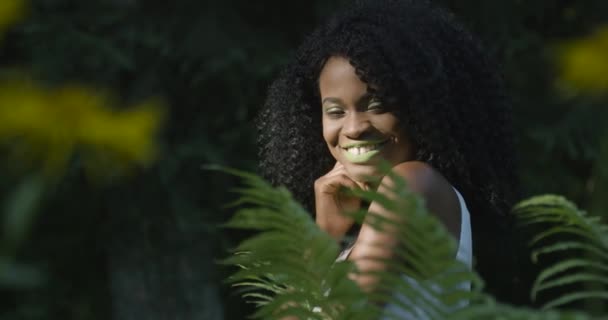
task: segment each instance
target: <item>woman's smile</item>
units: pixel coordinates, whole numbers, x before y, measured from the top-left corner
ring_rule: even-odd
[[[386,140],[374,141],[370,141],[350,143],[343,146],[344,154],[345,158],[349,161],[353,163],[363,163],[370,162],[373,158],[381,153],[385,146],[391,139],[384,139]]]

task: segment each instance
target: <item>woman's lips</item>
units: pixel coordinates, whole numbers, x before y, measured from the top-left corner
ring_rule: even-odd
[[[349,162],[354,163],[364,163],[370,161],[374,157],[379,154],[384,147],[391,139],[384,139],[386,140],[372,141],[360,142],[348,144],[342,147],[342,151],[345,157]]]

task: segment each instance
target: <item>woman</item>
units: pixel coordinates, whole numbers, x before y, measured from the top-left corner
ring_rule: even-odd
[[[390,232],[377,232],[364,222],[360,229],[353,228],[353,220],[340,213],[362,207],[360,200],[343,196],[339,191],[342,187],[370,189],[386,192],[391,181],[375,168],[381,160],[389,161],[395,172],[407,181],[409,188],[423,196],[431,213],[435,214],[459,242],[458,258],[471,266],[473,253],[476,259],[475,268],[486,281],[486,289],[500,299],[515,302],[514,265],[509,210],[516,193],[510,113],[499,74],[479,42],[445,11],[421,0],[374,0],[358,2],[334,16],[304,41],[292,63],[287,66],[272,85],[264,108],[258,119],[261,173],[274,184],[286,186],[305,207],[314,212],[317,224],[339,242],[351,231],[355,232],[355,241],[347,245],[341,257],[353,260],[361,271],[383,270],[382,263],[366,261],[362,257],[392,257],[391,248],[379,249],[370,243],[393,243],[395,239]],[[358,276],[354,279],[364,290],[374,290],[374,277]],[[372,202],[368,210],[389,216],[393,215]]]

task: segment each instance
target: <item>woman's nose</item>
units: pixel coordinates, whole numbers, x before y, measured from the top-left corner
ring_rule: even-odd
[[[371,127],[371,122],[365,114],[361,112],[353,112],[346,117],[342,131],[343,131],[343,134],[352,139],[358,138],[362,134],[368,131]]]

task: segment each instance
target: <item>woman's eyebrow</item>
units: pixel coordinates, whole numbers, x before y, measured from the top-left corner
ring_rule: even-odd
[[[327,97],[322,100],[322,104],[324,104],[328,102],[332,102],[338,104],[343,104],[343,102],[340,98],[332,97]]]
[[[368,102],[373,99],[377,96],[373,93],[367,92],[357,99],[357,103]],[[322,100],[323,103],[327,102],[342,103],[344,102],[339,98],[337,97],[327,97]]]

